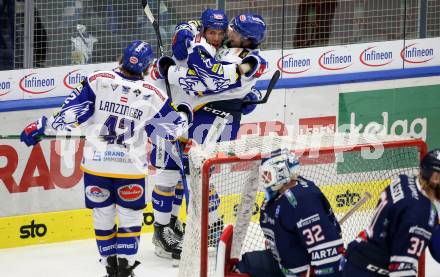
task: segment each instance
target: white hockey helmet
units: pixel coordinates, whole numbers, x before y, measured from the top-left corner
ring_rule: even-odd
[[[259,172],[259,180],[260,184],[265,190],[266,200],[269,200],[275,197],[278,193],[278,191],[283,185],[288,183],[291,179],[296,178],[299,174],[299,167],[300,169],[298,158],[294,154],[290,153],[287,149],[282,149],[284,150],[279,150],[272,153],[271,157],[262,160]]]

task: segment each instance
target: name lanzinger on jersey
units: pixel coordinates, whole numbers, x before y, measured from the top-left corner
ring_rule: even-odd
[[[100,110],[109,112],[123,115],[131,117],[139,120],[143,113],[143,111],[135,108],[130,108],[130,106],[125,105],[108,101],[100,101],[99,108]]]

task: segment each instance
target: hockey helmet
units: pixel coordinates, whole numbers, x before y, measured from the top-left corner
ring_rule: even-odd
[[[275,197],[278,193],[278,191],[283,185],[288,183],[292,178],[296,178],[299,174],[299,162],[296,156],[288,151],[287,149],[282,149],[284,150],[279,150],[272,153],[271,157],[263,159],[259,170],[260,186],[262,186],[265,190],[266,199],[269,200]]]
[[[145,71],[150,64],[153,59],[153,52],[150,44],[144,41],[139,40],[135,40],[128,45],[125,49],[123,54],[122,63],[123,68],[128,71],[136,74],[140,74]]]
[[[255,45],[253,46],[257,46],[262,42],[264,38],[266,29],[266,25],[263,19],[260,15],[256,14],[249,13],[245,13],[237,16],[233,19],[229,25],[232,29],[238,33],[243,39],[247,39],[251,41]]]
[[[228,26],[228,19],[224,11],[223,10],[207,9],[202,13],[201,19],[202,23],[202,31],[209,29],[211,29],[226,30]]]
[[[422,160],[420,166],[420,171],[423,178],[428,181],[430,180],[432,175],[434,171],[439,172],[440,172],[440,149],[434,149],[427,153],[423,159]]]

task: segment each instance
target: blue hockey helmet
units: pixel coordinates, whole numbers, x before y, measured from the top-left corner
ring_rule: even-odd
[[[263,40],[265,36],[266,25],[261,15],[249,13],[245,13],[237,16],[231,21],[230,26],[233,30],[237,32],[243,39],[247,39],[251,41],[255,46],[259,45]]]
[[[128,45],[124,50],[122,61],[122,67],[128,71],[136,74],[140,74],[145,71],[150,64],[153,59],[153,52],[150,44],[144,41],[139,40],[135,40]]]
[[[289,183],[291,179],[296,178],[299,174],[299,161],[297,157],[286,149],[282,149],[284,150],[279,150],[272,153],[271,157],[263,159],[259,171],[260,184],[265,190],[265,195],[267,200],[274,198],[278,194],[278,190],[285,184]]]
[[[432,175],[434,171],[439,172],[440,172],[440,149],[434,149],[427,153],[423,159],[421,160],[420,169],[421,174],[424,179],[428,181],[430,180]]]
[[[203,31],[207,29],[211,29],[226,30],[228,26],[228,19],[224,11],[223,10],[207,9],[202,13],[201,19],[202,23],[202,31]]]

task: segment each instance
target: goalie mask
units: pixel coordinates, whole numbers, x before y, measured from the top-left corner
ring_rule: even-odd
[[[278,195],[278,191],[286,184],[290,182],[291,179],[296,178],[299,174],[299,162],[296,156],[290,153],[286,150],[283,150],[269,158],[263,159],[260,168],[259,175],[260,181],[259,179],[260,185],[265,189],[265,197],[267,201],[268,201],[274,198]]]

